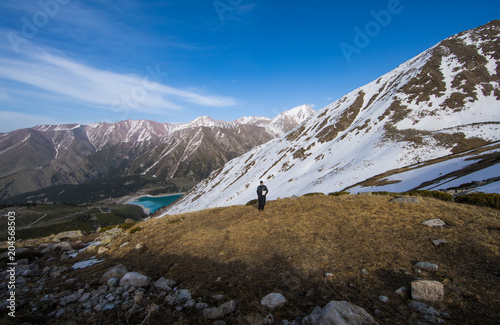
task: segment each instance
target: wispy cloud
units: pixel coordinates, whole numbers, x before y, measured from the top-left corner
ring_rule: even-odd
[[[111,71],[101,70],[34,46],[29,46],[21,55],[8,58],[0,58],[0,78],[31,86],[44,91],[67,98],[75,100],[80,104],[86,104],[107,109],[115,109],[120,106],[132,111],[161,114],[169,110],[181,110],[188,102],[203,106],[220,107],[235,105],[236,101],[233,98],[190,91],[177,88],[168,85],[168,75],[160,65],[145,68],[144,75],[130,74],[122,74]],[[10,91],[4,88],[4,92]]]

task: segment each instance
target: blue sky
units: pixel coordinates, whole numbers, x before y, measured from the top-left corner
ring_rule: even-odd
[[[156,1],[120,0],[1,0],[0,6],[0,132],[42,124],[113,122],[128,119],[147,119],[163,122],[187,122],[202,115],[229,121],[244,116],[262,116],[273,117],[283,111],[307,103],[319,109],[357,88],[375,79],[449,36],[500,18],[500,1],[459,1],[389,0],[374,1],[212,0]]]

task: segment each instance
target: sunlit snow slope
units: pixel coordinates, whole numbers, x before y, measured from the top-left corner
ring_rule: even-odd
[[[387,171],[479,147],[500,139],[500,88],[499,84],[500,68],[500,21],[494,21],[486,25],[452,36],[376,80],[348,94],[317,112],[295,129],[283,136],[258,147],[243,155],[230,161],[204,181],[199,184],[165,213],[169,214],[244,203],[256,198],[256,188],[262,179],[269,188],[269,199],[316,192],[328,193],[341,190]],[[489,172],[500,175],[497,167]]]

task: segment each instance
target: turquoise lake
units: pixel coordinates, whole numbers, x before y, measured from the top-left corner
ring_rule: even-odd
[[[171,195],[155,197],[147,196],[141,197],[138,199],[134,201],[127,203],[129,204],[133,204],[140,205],[150,210],[150,213],[153,213],[162,207],[170,205],[183,195],[181,194],[179,195]]]

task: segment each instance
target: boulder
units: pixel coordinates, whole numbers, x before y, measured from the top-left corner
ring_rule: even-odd
[[[59,239],[66,238],[75,238],[83,236],[83,235],[80,229],[75,231],[69,231],[58,233],[55,237]]]
[[[172,280],[168,280],[162,277],[161,277],[154,283],[154,287],[157,289],[169,292],[173,291],[172,290],[172,286],[176,284]]]
[[[419,203],[419,199],[416,197],[396,197],[392,199],[388,202],[392,202],[406,204],[410,203],[417,204]]]
[[[56,249],[60,249],[64,251],[69,251],[73,250],[73,248],[69,242],[59,242],[61,243],[57,243],[52,246],[54,250]]]
[[[124,286],[127,285],[135,287],[140,287],[147,286],[150,284],[151,280],[150,278],[146,276],[136,272],[128,272],[121,278],[120,282],[120,286]]]
[[[214,307],[210,308],[207,308],[203,310],[203,316],[207,319],[214,320],[223,318],[225,315],[223,309],[218,307]]]
[[[433,303],[442,301],[444,297],[444,286],[441,282],[437,281],[419,280],[421,281],[415,281],[411,283],[411,291],[412,299],[418,301]]]
[[[127,269],[126,268],[123,264],[119,264],[109,269],[103,275],[100,279],[99,281],[101,284],[105,283],[110,279],[114,277],[117,277],[121,279],[124,275],[128,273]]]
[[[373,317],[362,308],[345,301],[331,301],[323,308],[319,316],[319,310],[315,310],[312,315],[305,317],[303,324],[312,325],[343,324],[342,325],[362,325],[378,324]]]
[[[261,305],[267,307],[271,309],[273,309],[281,307],[286,303],[286,299],[285,298],[282,294],[278,293],[271,293],[261,299]]]
[[[178,305],[183,305],[188,301],[192,299],[192,296],[190,291],[186,289],[181,289],[176,292],[175,299],[175,303]]]
[[[422,269],[428,271],[437,271],[438,269],[438,265],[432,263],[426,262],[419,262],[414,266],[420,269]]]
[[[434,218],[436,219],[432,219],[422,222],[422,224],[427,226],[436,228],[441,228],[445,226],[446,224],[444,221],[438,218]]]
[[[235,302],[231,300],[231,301],[224,303],[217,307],[207,308],[203,310],[203,314],[205,318],[213,320],[220,319],[234,311],[236,307],[236,303]]]

